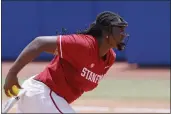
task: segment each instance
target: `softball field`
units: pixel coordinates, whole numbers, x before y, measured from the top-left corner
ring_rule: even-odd
[[[133,113],[170,113],[170,68],[160,68],[136,68],[136,65],[130,65],[123,63],[116,62],[109,71],[100,83],[98,87],[93,91],[85,94],[80,98],[71,104],[76,111],[77,112],[104,112],[123,113],[121,112],[128,113],[126,112]],[[25,67],[19,74],[18,76],[20,79],[20,85],[27,78],[40,72],[49,62],[32,62]],[[8,70],[12,64],[11,62],[2,62],[2,84],[4,84],[4,80]],[[2,101],[4,102],[8,99],[2,90]],[[15,105],[11,111],[9,112],[15,112]]]

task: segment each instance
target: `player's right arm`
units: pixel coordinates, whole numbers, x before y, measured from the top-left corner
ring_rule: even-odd
[[[57,38],[59,37],[55,36],[41,36],[36,38],[25,47],[18,57],[9,70],[9,71],[6,78],[4,86],[4,89],[7,96],[9,96],[7,91],[9,90],[11,93],[11,94],[15,95],[12,90],[12,86],[15,85],[19,87],[20,88],[21,88],[18,82],[17,75],[23,67],[40,55],[40,53],[44,52],[51,53],[53,54],[57,52],[57,46],[58,48],[56,41],[57,43]]]

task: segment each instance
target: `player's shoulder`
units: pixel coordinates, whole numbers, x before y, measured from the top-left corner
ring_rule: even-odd
[[[69,36],[76,38],[78,40],[85,41],[87,43],[91,43],[95,42],[95,38],[93,36],[84,34],[72,34]]]
[[[90,35],[80,34],[70,34],[68,35],[63,35],[63,37],[68,37],[72,43],[75,43],[75,45],[78,45],[83,48],[91,48],[96,46],[96,41],[94,37]]]

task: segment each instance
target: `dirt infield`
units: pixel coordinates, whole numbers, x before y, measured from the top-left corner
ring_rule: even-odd
[[[157,68],[159,69],[154,68],[146,69],[139,69],[134,67],[136,66],[129,65],[125,63],[115,63],[112,67],[108,72],[105,77],[105,78],[122,79],[131,79],[129,78],[138,79],[142,79],[140,78],[147,79],[170,79],[170,69],[163,69]],[[48,63],[49,62],[34,62],[29,64],[19,73],[18,77],[27,78],[31,76],[39,73],[45,68]],[[2,76],[6,76],[7,73],[9,69],[12,64],[11,62],[2,62]],[[118,75],[115,75],[116,74]]]
[[[116,79],[131,79],[129,78],[136,79],[154,79],[161,80],[165,79],[166,80],[170,80],[170,69],[144,69],[132,68],[136,66],[131,66],[125,63],[116,63],[109,71],[106,76],[105,78]],[[115,108],[150,108],[159,109],[159,108],[163,109],[168,109],[170,108],[170,104],[169,101],[158,101],[150,100],[152,101],[142,100],[139,101],[135,100],[129,100],[125,101],[121,100],[109,100],[103,99],[99,100],[87,99],[80,99],[71,104],[74,106],[85,106],[83,107],[90,106],[105,107],[109,107],[110,109]],[[48,63],[46,62],[34,62],[29,64],[19,73],[18,77],[22,77],[24,79],[36,74],[37,74],[43,70]],[[12,63],[8,62],[2,62],[2,76],[6,76],[7,73]],[[78,112],[98,112],[98,108],[97,111],[95,111],[86,109]],[[116,112],[114,111],[108,110],[107,112]],[[3,100],[7,99],[5,98],[1,99]],[[14,112],[14,110],[11,111]]]

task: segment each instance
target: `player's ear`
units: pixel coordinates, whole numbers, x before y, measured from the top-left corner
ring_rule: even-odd
[[[108,39],[109,37],[108,31],[107,33],[104,29],[102,32],[102,34],[103,38]]]

